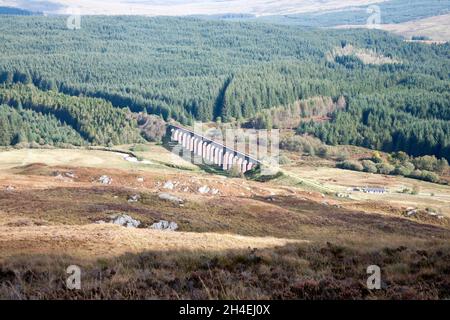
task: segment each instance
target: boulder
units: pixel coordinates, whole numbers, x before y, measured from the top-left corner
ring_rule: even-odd
[[[339,198],[349,198],[349,195],[344,193],[336,193],[336,196]]]
[[[164,220],[162,220],[158,222],[151,225],[150,228],[152,229],[164,231],[175,231],[179,228],[178,227],[177,223],[173,222],[171,222]]]
[[[105,185],[110,185],[112,182],[112,178],[106,175],[103,175],[97,180],[101,183]]]
[[[128,197],[128,202],[138,202],[141,198],[142,197],[138,194],[135,194]]]
[[[204,194],[208,193],[210,190],[210,188],[209,187],[205,185],[205,186],[200,187],[198,190],[199,193]]]
[[[160,195],[159,193],[159,198],[163,200],[169,201],[175,204],[181,204],[185,201],[184,200],[173,195],[166,193],[161,193]]]
[[[138,176],[137,181],[142,183],[143,181],[144,183],[144,178],[143,177],[139,177]]]
[[[55,179],[62,180],[64,179],[63,175],[61,173],[57,172],[56,174],[55,172]]]
[[[15,187],[10,185],[8,185],[5,189],[6,191],[11,192],[15,190]]]
[[[76,178],[76,176],[74,172],[67,172],[66,171],[65,176],[69,178],[74,179]]]
[[[112,221],[113,224],[115,224],[126,227],[131,228],[137,228],[141,223],[140,221],[136,220],[129,216],[125,214],[120,214],[122,215],[115,216]]]
[[[167,181],[164,185],[163,187],[164,189],[173,190],[174,186],[174,183],[171,181]]]

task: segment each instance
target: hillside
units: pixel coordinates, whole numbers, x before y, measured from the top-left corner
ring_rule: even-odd
[[[155,0],[143,0],[133,1],[131,6],[129,2],[117,0],[112,0],[108,1],[108,6],[105,6],[103,1],[99,0],[82,1],[70,0],[53,0],[42,2],[38,2],[30,0],[23,0],[19,2],[10,0],[1,0],[0,4],[14,7],[19,6],[25,9],[44,12],[48,14],[64,14],[69,13],[72,8],[78,8],[83,15],[120,15],[129,14],[155,16],[157,15],[168,16],[209,15],[240,14],[244,14],[254,16],[260,16],[290,14],[305,12],[340,9],[360,5],[382,2],[384,0],[348,0],[344,2],[333,0],[323,0],[319,2],[308,0],[280,0],[276,1],[266,0],[250,0],[246,1],[234,0],[229,1],[201,0],[188,1],[174,0],[161,1]]]
[[[31,84],[27,85],[19,83],[14,85],[6,85],[0,86],[0,103],[5,104],[4,108],[5,112],[0,120],[5,123],[0,132],[0,140],[2,145],[15,145],[24,142],[31,142],[50,145],[62,143],[76,145],[88,143],[99,145],[109,145],[142,141],[136,123],[131,118],[129,110],[113,108],[111,104],[101,99],[68,96],[54,91],[40,91]],[[50,121],[55,122],[51,125],[68,128],[65,134],[55,132],[56,136],[50,138],[48,134],[40,135],[41,131],[45,131]],[[23,109],[30,110],[27,115],[34,115],[36,123],[31,127],[22,126],[19,118],[24,115]],[[49,119],[48,123],[44,122],[45,118]],[[17,114],[16,119],[12,116]],[[32,121],[29,117],[27,121]]]
[[[370,21],[376,23],[369,18],[375,14],[379,14],[377,24],[399,24],[446,14],[450,11],[450,0],[388,0],[386,1],[369,2],[364,3],[364,1],[355,5],[342,8],[338,10],[318,10],[296,14],[276,15],[260,18],[261,21],[276,22],[276,23],[296,25],[312,27],[332,27],[346,25],[357,25],[363,27]]]
[[[7,299],[96,299],[191,300],[223,299],[258,300],[450,299],[450,42],[434,40],[438,34],[446,40],[450,0],[359,0],[249,0],[166,0],[28,1],[0,0],[0,300]],[[367,27],[368,9],[381,10],[379,30]],[[69,272],[81,270],[80,288],[71,288]],[[78,26],[68,24],[72,14],[80,14]],[[166,317],[177,309],[164,307]],[[380,286],[373,288],[370,281],[378,278]]]
[[[415,20],[397,24],[386,24],[381,26],[382,29],[393,33],[398,34],[408,39],[421,36],[427,39],[438,42],[446,42],[450,40],[450,14],[445,14],[443,15],[435,16],[433,17]]]
[[[450,60],[447,53],[449,44],[431,46],[405,42],[384,32],[369,30],[321,30],[250,23],[215,22],[189,18],[97,17],[84,18],[82,30],[70,30],[65,27],[65,19],[58,17],[1,17],[2,42],[0,42],[0,81],[8,86],[14,83],[32,84],[42,91],[58,91],[72,101],[95,101],[80,96],[99,98],[114,107],[128,108],[133,112],[146,112],[189,124],[194,120],[209,121],[241,121],[260,115],[262,111],[275,108],[291,108],[303,100],[324,97],[336,103],[343,96],[348,107],[332,112],[330,122],[317,129],[301,126],[300,132],[312,132],[328,143],[348,143],[388,151],[404,150],[414,155],[431,154],[449,159],[449,121],[447,117]],[[62,119],[90,142],[102,144],[132,142],[113,137],[97,137],[81,126],[86,119],[74,119]],[[98,123],[111,121],[99,114],[89,131],[97,130]],[[346,134],[328,138],[327,132],[346,129]],[[370,114],[379,115],[384,122],[372,124]],[[316,110],[317,115],[328,112],[329,107],[323,110]],[[38,44],[32,41],[37,34],[41,35]],[[413,141],[428,148],[415,148]],[[416,133],[418,124],[425,132]],[[119,123],[110,123],[112,129]]]
[[[16,299],[131,299],[306,299],[448,299],[448,278],[445,273],[448,268],[450,231],[450,220],[448,187],[396,177],[383,178],[365,173],[351,173],[346,170],[304,167],[292,164],[283,168],[286,174],[283,178],[264,183],[206,173],[198,168],[174,169],[174,156],[160,145],[144,145],[149,150],[139,153],[146,163],[129,162],[119,153],[84,149],[0,150],[0,297]],[[348,185],[381,182],[391,188],[387,195],[373,195],[352,191],[349,198],[336,197],[333,192],[346,192]],[[380,265],[387,290],[369,291],[365,286],[367,265]],[[83,272],[82,290],[70,291],[64,285],[67,265],[81,265]],[[127,228],[109,223],[111,217],[125,213],[141,223],[138,228]],[[178,223],[177,231],[152,230],[150,226],[162,220]],[[399,187],[420,184],[421,194],[407,195],[396,191]],[[311,179],[333,191],[325,194],[305,182]],[[111,177],[111,184],[103,184],[98,178],[104,175]],[[206,186],[218,192],[201,193],[202,186]],[[410,205],[417,209],[417,215],[408,215]],[[170,194],[176,201],[162,199],[161,194]],[[433,215],[425,208],[435,208],[441,215]],[[435,193],[433,201],[424,195],[427,191]],[[130,201],[130,196],[138,194],[138,201]],[[170,180],[174,187],[166,186]]]

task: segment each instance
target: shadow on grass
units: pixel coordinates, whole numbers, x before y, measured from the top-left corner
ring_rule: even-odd
[[[448,299],[450,295],[448,272],[450,265],[450,247],[427,247],[423,248],[400,246],[372,251],[329,243],[319,244],[293,244],[265,249],[228,250],[220,252],[202,251],[195,252],[186,250],[148,251],[136,254],[129,253],[113,258],[88,261],[68,256],[22,256],[12,257],[0,262],[0,298],[5,299],[196,299],[378,299]],[[367,266],[376,264],[383,268],[384,290],[369,291],[366,286]],[[66,285],[66,268],[70,265],[79,265],[82,271],[81,290],[67,290]],[[422,262],[426,256],[427,264]]]

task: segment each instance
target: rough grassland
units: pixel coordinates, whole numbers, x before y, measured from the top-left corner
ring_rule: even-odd
[[[164,149],[153,145],[144,158],[153,164],[132,163],[115,153],[96,150],[17,150],[0,152],[0,298],[27,299],[98,299],[102,298],[223,299],[377,299],[382,298],[405,299],[450,299],[450,231],[448,219],[407,218],[402,211],[402,205],[373,196],[357,200],[336,198],[333,193],[323,194],[301,184],[287,183],[288,179],[263,183],[207,174],[198,169],[192,171],[170,167],[170,158],[163,155]],[[363,183],[365,178],[346,171],[320,171],[291,165],[286,171],[335,191],[355,183]],[[97,219],[107,221],[112,214],[125,213],[143,222],[137,230],[107,224],[96,224]],[[66,268],[74,263],[82,268],[82,290],[71,291],[65,287]],[[367,267],[374,264],[382,268],[383,290],[371,291],[366,288]],[[147,229],[151,224],[163,219],[176,222],[180,228],[175,232],[164,232]],[[389,180],[391,186],[408,182],[396,177],[371,176],[369,182],[385,184]],[[181,206],[158,198],[163,191],[185,200]],[[113,178],[111,185],[103,185],[97,180],[102,174]],[[134,194],[142,196],[138,202],[128,202],[128,197]],[[442,187],[422,184],[423,192]],[[216,192],[201,193],[198,188],[207,186]],[[173,189],[163,188],[167,181],[173,182]],[[448,189],[440,189],[444,196]],[[410,199],[421,199],[424,194]]]
[[[424,41],[422,42],[437,43],[447,42],[450,41],[450,14],[442,15],[395,24],[383,24],[379,25],[380,29],[394,33],[409,39],[413,36],[424,36],[429,37],[432,41]],[[364,28],[364,25],[342,25],[335,28]]]

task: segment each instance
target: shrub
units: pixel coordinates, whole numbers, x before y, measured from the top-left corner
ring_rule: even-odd
[[[359,171],[363,171],[364,169],[363,165],[360,162],[356,161],[347,160],[345,161],[339,162],[337,165],[337,167],[348,170]]]
[[[395,167],[387,163],[379,163],[376,165],[379,173],[382,174],[390,174],[394,172],[395,168]]]
[[[288,157],[284,155],[280,155],[279,160],[279,164],[282,165],[288,165],[292,162],[291,161]]]
[[[409,162],[406,162],[401,165],[397,165],[395,168],[394,173],[397,175],[401,175],[407,177],[405,176],[410,176],[412,172],[413,172],[415,168],[413,164]]]
[[[233,165],[228,174],[230,177],[243,178],[245,177],[243,173],[241,171],[239,166],[235,165]]]
[[[448,161],[446,159],[442,158],[443,159],[439,159],[436,166],[436,171],[440,173],[444,173],[449,167]]]
[[[145,152],[150,150],[150,148],[148,146],[140,144],[141,145],[134,145],[128,149],[131,151],[136,152]]]
[[[422,175],[422,171],[417,169],[413,171],[409,176],[409,177],[417,179],[421,179]]]
[[[316,151],[316,153],[319,157],[324,158],[326,158],[328,155],[328,148],[325,146],[319,146]]]
[[[436,173],[424,170],[425,171],[422,171],[421,179],[425,181],[433,182],[434,183],[439,182],[440,178],[439,177]]]
[[[346,152],[341,150],[341,152],[340,150],[336,156],[336,160],[339,161],[343,161],[348,160],[349,156]]]
[[[164,120],[158,116],[145,114],[139,114],[137,120],[143,136],[146,140],[156,142],[161,142],[166,133],[166,124]]]
[[[380,153],[378,151],[374,151],[376,152],[373,152],[371,160],[376,163],[383,163],[383,158],[382,158]]]
[[[373,161],[369,160],[364,160],[362,161],[362,165],[363,167],[365,172],[373,173],[377,173],[378,171],[376,165]]]
[[[288,136],[281,139],[280,144],[280,149],[296,152],[308,154],[314,156],[317,152],[321,156],[325,157],[328,153],[328,150],[326,146],[322,144],[320,140],[316,138],[308,136],[302,136],[296,135],[294,136]]]
[[[400,163],[404,163],[409,160],[409,155],[402,151],[400,151],[393,154],[392,153],[392,158],[399,161]]]

